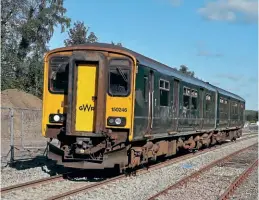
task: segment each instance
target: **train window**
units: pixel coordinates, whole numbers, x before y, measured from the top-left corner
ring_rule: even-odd
[[[235,115],[238,113],[237,104],[238,103],[233,102],[232,105],[232,114]]]
[[[205,107],[206,111],[210,111],[211,97],[208,93],[206,96],[206,100]]]
[[[191,109],[196,110],[197,108],[197,98],[192,98],[192,105]]]
[[[184,88],[184,93],[183,91],[184,95],[191,95],[191,92],[189,88],[185,87]]]
[[[183,98],[183,105],[185,109],[190,109],[190,96],[184,95]]]
[[[193,97],[197,97],[198,96],[198,92],[196,90],[192,90],[191,93],[192,98]]]
[[[165,89],[169,89],[169,82],[166,81],[165,84]]]
[[[160,106],[168,106],[169,104],[169,91],[163,90],[164,89],[160,89]]]
[[[206,96],[206,100],[209,101],[211,100],[211,97],[208,93]]]
[[[220,99],[220,103],[224,103],[224,101],[221,97]]]
[[[160,88],[164,88],[164,83],[161,79],[160,82]]]
[[[51,92],[56,93],[62,94],[67,92],[68,86],[68,68],[69,62],[68,64],[69,57],[61,56],[57,56],[59,57],[52,57],[50,60],[49,66],[50,66],[49,88]]]
[[[197,100],[198,92],[195,90],[191,90],[191,97],[192,95],[191,100],[191,109],[196,110],[197,108]]]
[[[169,81],[168,81],[161,79],[160,78],[159,87],[159,88],[165,90],[169,91],[170,90],[170,86]]]
[[[228,101],[226,99],[224,103],[227,104],[228,104]]]
[[[129,81],[130,73],[130,69],[125,69],[118,67],[112,67],[110,68],[109,77],[109,93],[113,96],[126,96],[128,95],[130,91],[129,86],[130,88],[130,79]]]
[[[148,88],[148,77],[146,76],[144,76],[144,101],[147,102],[148,100],[148,91],[149,93]]]
[[[169,81],[167,81],[162,79],[161,78],[159,82],[160,96],[160,106],[169,106],[169,94],[170,86]]]

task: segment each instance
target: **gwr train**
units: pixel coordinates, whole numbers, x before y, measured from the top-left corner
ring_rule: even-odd
[[[234,140],[242,135],[243,120],[245,105],[245,100],[239,96],[215,86],[184,74],[174,69],[126,48],[108,44],[96,43],[54,49],[46,54],[44,60],[44,81],[42,131],[43,136],[50,138],[48,145],[48,157],[57,161],[57,164],[67,167],[90,169],[103,169],[117,167],[121,170],[135,167],[161,157],[168,157],[176,154],[182,149],[197,149],[215,144],[227,140]],[[53,137],[59,141],[58,145],[53,143]]]

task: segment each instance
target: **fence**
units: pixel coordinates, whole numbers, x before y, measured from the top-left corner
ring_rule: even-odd
[[[43,152],[46,147],[46,143],[47,139],[42,136],[41,129],[41,122],[42,114],[41,110],[24,109],[14,108],[7,108],[1,107],[1,159],[6,160],[10,159],[11,162],[17,159],[26,157],[29,154],[34,153],[38,151]]]

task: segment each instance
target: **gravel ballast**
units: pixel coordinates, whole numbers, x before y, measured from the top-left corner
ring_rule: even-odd
[[[256,167],[252,172],[244,181],[236,190],[233,195],[228,199],[232,200],[254,200],[259,199],[258,192],[258,168]]]
[[[229,146],[214,150],[214,152],[210,152],[187,160],[180,163],[165,167],[157,170],[151,171],[145,174],[134,177],[128,177],[124,179],[104,186],[86,193],[81,193],[71,198],[66,199],[139,199],[145,199],[161,190],[185,176],[204,165],[214,160],[222,157],[252,144],[257,141],[257,137],[236,143],[233,143]],[[45,199],[48,197],[52,196],[83,186],[95,183],[96,182],[89,182],[85,181],[79,182],[64,180],[61,181],[31,188],[23,189],[6,194],[1,198],[6,199]],[[17,180],[20,182],[24,182],[50,176],[45,172],[40,167],[25,169],[18,172],[11,168],[6,168],[2,171],[2,188],[4,182],[6,186],[12,184],[17,184]],[[44,164],[42,167],[47,168]],[[6,174],[3,177],[3,172]],[[191,166],[191,168],[187,166]]]
[[[199,156],[159,169],[134,177],[128,177],[122,180],[117,181],[84,193],[83,192],[77,195],[66,198],[69,199],[96,199],[100,200],[113,199],[119,200],[120,199],[134,199],[143,200],[148,198],[154,195],[160,191],[168,187],[184,177],[188,175],[197,170],[203,166],[217,159],[219,159],[232,153],[256,143],[257,141],[257,137],[250,139],[218,149],[212,152],[209,152]]]
[[[205,199],[217,200],[237,177],[239,177],[249,166],[251,164],[257,159],[258,155],[258,149],[256,144],[256,146],[242,152],[236,155],[231,159],[224,163],[213,166],[211,169],[199,175],[198,177],[190,179],[184,186],[180,186],[172,188],[165,193],[160,195],[155,199],[159,200],[174,199],[184,200]]]

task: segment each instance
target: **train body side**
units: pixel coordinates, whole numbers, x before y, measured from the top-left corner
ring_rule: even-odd
[[[244,123],[243,119],[245,104],[244,100],[227,93],[227,92],[213,86],[211,87],[205,87],[201,84],[195,84],[181,78],[175,73],[168,74],[157,70],[153,67],[145,66],[140,63],[138,66],[138,72],[136,76],[136,91],[134,125],[134,139],[137,140],[144,139],[147,137],[160,138],[168,136],[169,134],[180,135],[187,134],[192,135],[193,133],[205,131],[218,130],[240,129]]]

